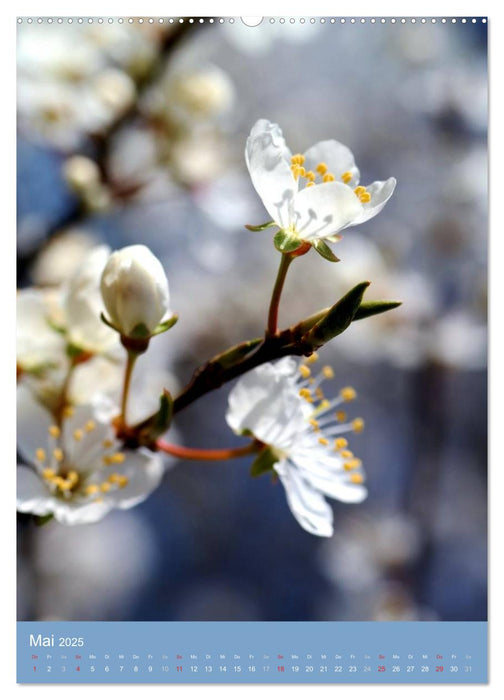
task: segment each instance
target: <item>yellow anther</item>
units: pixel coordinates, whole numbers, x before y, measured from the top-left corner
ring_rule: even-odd
[[[334,376],[334,371],[331,366],[327,365],[322,368],[322,371],[324,378],[328,379],[332,379]]]
[[[105,448],[109,448],[113,447],[114,443],[114,441],[110,439],[106,439],[102,442],[102,446]]]
[[[68,472],[67,478],[74,486],[79,480],[79,475],[77,471],[73,470],[72,470]]]
[[[76,429],[73,434],[74,440],[78,442],[82,440],[84,434],[82,430],[80,429]]]
[[[331,173],[327,173],[323,176],[322,180],[324,183],[331,182],[335,181],[335,176]]]
[[[61,431],[59,427],[55,425],[51,425],[48,429],[48,432],[51,437],[55,438],[59,438],[61,433]]]
[[[343,422],[347,419],[347,415],[346,412],[342,411],[337,411],[335,414],[336,420],[339,422]]]
[[[294,164],[303,165],[305,161],[305,159],[304,155],[300,154],[294,154],[291,158],[291,163]]]
[[[96,494],[99,490],[99,486],[95,484],[89,484],[84,490],[85,494],[87,495],[91,495]]]
[[[92,432],[96,427],[96,425],[94,421],[92,420],[90,420],[85,424],[84,429],[87,432]]]
[[[317,409],[319,411],[324,411],[330,408],[330,404],[329,400],[325,399],[323,399],[319,405]]]
[[[68,405],[64,407],[63,412],[63,417],[68,418],[72,417],[74,414],[74,408]]]
[[[119,487],[119,488],[123,488],[127,486],[129,482],[129,478],[123,475],[121,475],[121,479],[117,482]]]
[[[355,399],[357,395],[356,390],[352,387],[345,387],[340,390],[340,395],[345,402],[349,402]]]
[[[103,482],[100,486],[100,491],[104,493],[107,493],[111,488],[111,484],[107,482]]]
[[[35,453],[36,457],[37,460],[42,462],[45,461],[46,457],[46,453],[44,449],[42,448],[38,448]]]
[[[305,187],[311,187],[315,185],[315,182],[311,181],[310,181],[306,183]]]
[[[324,398],[324,394],[322,389],[320,388],[322,387],[317,387],[315,391],[315,395],[319,400],[323,400]]]
[[[349,450],[342,450],[340,454],[345,459],[352,459],[354,456],[353,452]]]
[[[304,176],[309,182],[313,182],[315,180],[316,176],[316,174],[312,171],[306,171]]]
[[[322,176],[326,174],[328,170],[328,166],[323,162],[320,162],[316,167],[316,171]]]
[[[305,177],[306,173],[306,171],[304,167],[300,166],[298,166],[298,176],[303,177]]]
[[[316,432],[320,430],[319,424],[314,418],[310,418],[309,421],[310,424]]]
[[[300,388],[299,395],[300,397],[306,400],[311,403],[313,402],[313,398],[311,394],[310,390],[305,387],[301,389]]]
[[[330,443],[329,442],[326,438],[322,437],[319,437],[318,440],[319,443],[325,446],[326,446]]]
[[[62,462],[64,458],[64,454],[62,449],[60,448],[55,448],[53,452],[53,455],[56,461],[61,462]]]
[[[125,460],[125,454],[120,452],[116,452],[110,456],[111,464],[120,464],[124,462]]]
[[[369,192],[365,192],[359,196],[360,201],[363,203],[367,203],[371,201],[371,196]]]
[[[56,474],[54,470],[47,468],[49,469],[44,469],[42,473],[43,478],[48,480],[52,480],[55,478]]]
[[[93,502],[97,503],[101,503],[103,502],[103,498],[101,497],[99,497],[93,500],[95,501]]]
[[[352,428],[355,433],[359,433],[363,431],[365,424],[363,419],[359,417],[360,418],[355,418],[352,422]]]
[[[301,375],[304,379],[307,379],[311,374],[311,370],[306,365],[302,364],[298,368]]]
[[[334,445],[336,450],[340,450],[344,448],[348,445],[348,441],[344,438],[340,437],[335,440],[335,441]]]
[[[355,484],[361,484],[364,482],[364,478],[361,474],[357,473],[350,475],[350,481]]]
[[[341,175],[341,180],[346,184],[348,184],[352,179],[352,173],[349,171],[347,171]]]
[[[314,364],[318,359],[318,354],[315,352],[313,352],[309,357],[305,358],[305,362],[308,364]]]
[[[362,464],[361,460],[356,458],[354,458],[344,463],[344,468],[346,471],[350,471],[359,468]]]
[[[118,473],[114,473],[109,476],[108,481],[113,484],[115,484],[122,488],[127,485],[129,481],[128,477]]]
[[[359,197],[364,193],[366,192],[366,188],[362,186],[358,186],[354,189],[354,193]]]

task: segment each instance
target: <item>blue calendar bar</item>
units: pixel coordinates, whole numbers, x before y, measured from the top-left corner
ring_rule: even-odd
[[[360,683],[487,683],[487,622],[160,622],[19,622],[17,632],[17,681],[21,683]]]

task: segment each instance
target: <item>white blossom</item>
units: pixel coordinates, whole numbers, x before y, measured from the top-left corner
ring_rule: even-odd
[[[101,281],[101,291],[110,322],[125,336],[130,336],[141,326],[149,333],[152,333],[169,312],[169,290],[167,278],[160,262],[145,245],[132,245],[112,253],[104,269]]]
[[[366,187],[359,185],[360,174],[350,150],[342,144],[334,140],[321,141],[310,148],[303,154],[292,154],[286,144],[279,126],[261,118],[255,123],[247,140],[245,155],[247,165],[253,184],[273,222],[282,230],[301,241],[336,240],[341,230],[364,223],[378,214],[392,195],[397,181],[392,177],[385,181],[376,181]]]
[[[237,433],[250,432],[254,437],[272,448],[277,458],[274,468],[284,486],[289,507],[299,524],[310,533],[326,537],[333,535],[333,513],[324,496],[349,503],[359,503],[367,496],[361,463],[348,448],[347,440],[341,436],[350,431],[360,432],[364,425],[361,417],[347,423],[345,413],[339,409],[334,413],[338,406],[355,398],[355,391],[350,387],[343,388],[337,397],[331,400],[325,399],[320,385],[325,379],[333,376],[332,368],[326,366],[313,378],[310,366],[316,358],[315,354],[304,364],[292,358],[285,358],[275,363],[266,363],[243,376],[231,391],[226,419],[231,428]]]
[[[132,450],[120,450],[111,421],[118,411],[114,404],[105,397],[97,394],[91,404],[66,409],[61,426],[54,423],[53,416],[37,402],[28,388],[22,385],[18,390],[17,413],[18,449],[27,465],[19,465],[17,472],[17,507],[19,511],[40,516],[52,515],[63,524],[71,525],[95,522],[101,519],[113,508],[125,509],[133,507],[145,499],[160,483],[163,473],[163,462],[159,456],[145,449]]]

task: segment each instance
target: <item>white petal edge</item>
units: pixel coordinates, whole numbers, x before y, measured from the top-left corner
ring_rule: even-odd
[[[380,213],[394,192],[396,185],[396,179],[393,176],[385,181],[375,181],[365,189],[371,194],[371,201],[362,205],[362,213],[354,219],[347,227],[361,224],[369,220]]]
[[[355,219],[362,214],[363,205],[349,186],[337,182],[328,182],[301,190],[296,196],[293,206],[294,212],[293,216],[296,231],[303,240],[313,240],[322,239],[337,233],[347,226],[352,225]]]

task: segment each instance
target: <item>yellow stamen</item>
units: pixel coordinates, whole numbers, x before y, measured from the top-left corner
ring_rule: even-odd
[[[319,174],[323,176],[328,171],[328,167],[324,162],[320,162],[316,167],[316,170]]]
[[[314,418],[310,418],[309,421],[310,424],[316,432],[320,430],[319,424]]]
[[[355,484],[361,484],[364,482],[364,478],[361,474],[357,473],[356,474],[352,474],[350,477],[350,481]]]
[[[124,462],[125,460],[125,454],[120,452],[117,452],[111,455],[111,463],[114,464],[120,464]]]
[[[61,433],[61,431],[59,427],[55,425],[51,425],[48,429],[48,432],[51,437],[55,438],[59,438]]]
[[[367,203],[371,201],[371,196],[369,192],[365,192],[359,196],[360,201],[363,203]]]
[[[352,428],[355,433],[359,433],[363,431],[365,424],[363,419],[359,417],[360,418],[355,418],[352,422]]]
[[[328,182],[332,182],[335,181],[335,176],[331,173],[326,173],[323,177],[322,179],[324,183]]]
[[[324,398],[324,394],[322,389],[320,388],[322,387],[317,387],[315,391],[315,395],[319,400],[323,400]]]
[[[64,418],[69,418],[73,416],[74,414],[74,408],[68,405],[66,406],[65,406],[62,413]]]
[[[111,484],[107,482],[103,482],[100,486],[100,488],[101,492],[105,493],[111,490]]]
[[[348,184],[352,179],[352,173],[349,171],[347,171],[341,175],[341,180],[346,184]]]
[[[354,456],[353,452],[349,450],[342,450],[340,454],[345,459],[352,459]]]
[[[108,481],[113,484],[117,484],[120,488],[124,488],[129,482],[129,481],[128,477],[118,473],[114,473],[109,476],[109,477]]]
[[[305,161],[305,159],[304,155],[300,154],[294,154],[291,158],[291,163],[294,164],[303,165]]]
[[[306,173],[305,168],[301,166],[299,166],[298,169],[298,176],[303,177],[305,177]]]
[[[79,475],[77,471],[73,470],[70,470],[67,476],[68,481],[70,481],[74,486],[79,480]]]
[[[319,411],[323,411],[327,410],[330,406],[330,404],[329,400],[325,399],[323,399],[319,405],[317,409]]]
[[[305,174],[306,179],[310,182],[312,182],[315,180],[316,176],[314,172],[312,171],[306,171]]]
[[[319,443],[325,446],[329,444],[329,442],[326,438],[322,437],[319,437],[318,440]]]
[[[53,452],[53,455],[56,461],[61,462],[62,462],[64,458],[64,454],[62,449],[60,448],[55,448]]]
[[[110,439],[105,439],[102,444],[104,448],[109,448],[113,447],[114,443],[114,441]]]
[[[129,482],[129,478],[123,475],[122,475],[120,480],[117,482],[119,487],[119,488],[123,488],[127,486]]]
[[[334,370],[328,365],[323,367],[322,371],[323,375],[326,379],[332,379],[334,376]]]
[[[45,461],[46,457],[46,453],[44,449],[42,448],[38,448],[36,451],[36,458],[37,460],[42,462]]]
[[[301,364],[298,369],[301,375],[304,379],[307,379],[311,374],[311,370],[305,365]]]
[[[314,364],[318,359],[318,354],[315,352],[313,352],[309,357],[305,358],[305,362],[308,364]]]
[[[340,390],[340,395],[345,402],[349,402],[355,399],[357,395],[356,390],[352,387],[345,387]]]
[[[366,192],[366,188],[362,186],[358,186],[354,189],[354,193],[359,197],[364,193]]]
[[[335,414],[336,420],[339,422],[343,422],[346,420],[347,416],[346,412],[342,411],[337,411]]]
[[[335,440],[334,446],[335,445],[335,450],[340,450],[344,448],[348,445],[348,441],[344,438],[340,437]]]
[[[91,484],[87,486],[86,485],[85,491],[84,489],[86,495],[91,495],[96,494],[99,490],[99,486],[95,484]]]
[[[315,182],[311,181],[310,181],[308,182],[307,182],[305,187],[311,187],[315,185]]]
[[[359,468],[362,464],[361,460],[357,458],[355,458],[351,460],[344,463],[344,468],[346,471],[350,471],[354,469]]]
[[[96,425],[94,421],[93,420],[89,420],[84,427],[84,430],[87,432],[92,432],[96,427]]]
[[[43,478],[49,480],[53,480],[56,475],[55,471],[54,470],[47,468],[49,469],[44,469],[42,473]]]
[[[84,434],[82,430],[80,429],[76,429],[73,434],[74,440],[78,442],[82,440]]]
[[[300,388],[299,394],[302,398],[311,403],[313,403],[313,398],[311,394],[310,390],[305,387],[301,389]]]

